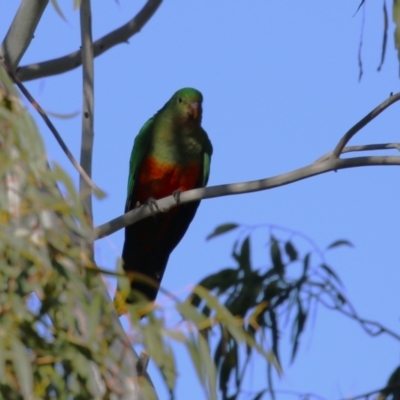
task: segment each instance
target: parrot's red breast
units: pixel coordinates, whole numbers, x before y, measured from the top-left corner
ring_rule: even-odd
[[[144,160],[138,175],[138,180],[134,190],[137,198],[141,205],[151,197],[158,199],[169,196],[175,191],[179,190],[184,191],[192,189],[198,186],[201,174],[201,165],[198,161],[183,165],[179,164],[170,164],[160,163],[155,157],[149,156]]]

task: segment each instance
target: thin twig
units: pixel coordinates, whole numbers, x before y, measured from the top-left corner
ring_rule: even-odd
[[[14,72],[28,47],[32,39],[36,28],[48,3],[48,0],[38,0],[34,1],[30,0],[23,0],[20,5],[0,48],[0,59]]]
[[[315,163],[293,171],[273,177],[264,179],[246,182],[221,185],[204,188],[195,189],[181,193],[180,198],[181,204],[199,200],[266,190],[285,185],[314,176],[322,174],[327,172],[350,168],[366,166],[377,166],[400,165],[400,156],[370,156],[366,157],[358,157],[341,159],[339,158],[331,158],[323,162]],[[95,240],[109,235],[133,223],[159,212],[165,212],[176,206],[176,201],[173,195],[157,200],[158,207],[153,212],[145,205],[138,208],[134,209],[123,215],[95,228]]]
[[[397,389],[397,390],[400,389],[400,383],[394,385],[386,386],[380,389],[369,392],[360,395],[344,398],[340,400],[356,400],[364,398],[367,399],[373,394],[382,393],[386,392],[388,395],[391,391],[392,392]]]
[[[138,33],[154,14],[163,1],[161,0],[149,0],[142,8],[129,22],[97,40],[93,44],[93,55],[96,57],[102,54],[117,44],[127,43],[129,38]],[[78,67],[82,64],[81,53],[79,50],[65,56],[58,58],[38,63],[23,66],[17,69],[18,76],[22,81],[26,81],[59,74],[69,71]]]
[[[94,125],[94,70],[93,59],[92,36],[92,17],[90,0],[81,0],[80,11],[81,41],[81,58],[83,61],[83,102],[82,125],[81,156],[81,166],[90,178],[92,171],[92,160],[94,137],[93,127]],[[81,175],[80,180],[79,190],[83,205],[89,219],[89,223],[93,226],[92,196],[88,185]]]
[[[92,190],[96,191],[97,193],[102,194],[102,190],[95,184],[82,168],[70,151],[55,127],[49,118],[46,113],[33,97],[27,89],[15,74],[11,72],[7,66],[4,63],[3,66],[9,74],[11,78],[31,104],[38,112],[50,130],[53,134],[60,146],[68,158]]]
[[[349,307],[350,311],[345,310],[344,308],[337,305],[331,305],[327,303],[322,299],[320,297],[319,301],[326,307],[330,309],[335,310],[360,323],[365,332],[371,336],[377,336],[385,333],[397,340],[400,341],[400,335],[397,333],[385,327],[378,322],[359,317],[353,306],[351,304],[346,298],[345,304]],[[377,329],[374,332],[371,328],[373,327]]]
[[[352,137],[365,126],[375,118],[382,112],[387,108],[399,100],[400,100],[400,92],[390,96],[390,97],[386,100],[379,105],[368,114],[350,129],[341,139],[335,148],[332,154],[332,157],[338,158],[340,155],[343,149]]]
[[[363,145],[352,146],[348,146],[343,149],[341,153],[342,154],[352,152],[364,151],[385,150],[392,149],[396,149],[400,151],[400,143],[383,143],[379,144]],[[327,160],[328,159],[332,156],[333,152],[329,152],[318,159],[314,162],[316,163]]]

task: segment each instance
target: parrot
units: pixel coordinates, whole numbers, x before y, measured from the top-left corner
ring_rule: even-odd
[[[171,253],[182,239],[197,211],[200,201],[179,204],[179,194],[184,191],[206,186],[209,178],[211,158],[213,151],[211,142],[206,132],[201,126],[203,97],[200,91],[188,87],[176,91],[163,107],[143,125],[135,139],[130,159],[127,194],[125,213],[146,203],[152,211],[156,200],[173,194],[178,205],[166,212],[155,214],[126,227],[122,254],[123,268],[129,279],[129,288],[123,292],[119,286],[114,301],[119,315],[125,312],[123,304],[135,302],[143,298],[151,302],[155,300]]]

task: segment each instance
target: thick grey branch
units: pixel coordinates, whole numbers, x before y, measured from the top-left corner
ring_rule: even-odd
[[[0,59],[13,71],[15,70],[28,47],[33,37],[35,30],[48,3],[48,0],[22,0],[20,6],[8,31],[4,39],[0,48]]]
[[[356,167],[371,166],[400,165],[400,156],[369,156],[365,157],[360,157],[343,159],[333,158],[318,163],[314,163],[305,167],[284,174],[269,178],[241,183],[228,184],[204,188],[195,189],[181,193],[180,198],[180,203],[186,203],[198,200],[259,191],[270,189],[288,184],[327,172]],[[95,238],[98,239],[111,234],[133,223],[152,215],[152,211],[145,205],[138,208],[95,228]],[[156,201],[160,211],[167,211],[176,205],[176,199],[172,195]],[[153,212],[159,212],[157,209]]]
[[[148,0],[147,2],[134,18],[124,25],[99,39],[93,43],[93,56],[97,57],[117,44],[126,43],[130,37],[139,32],[142,28],[154,14],[162,2],[162,0]],[[63,73],[76,68],[82,64],[81,53],[79,50],[65,56],[51,60],[21,67],[17,69],[18,76],[22,81],[26,81]]]
[[[92,158],[94,138],[94,134],[93,130],[94,124],[94,73],[92,41],[92,20],[90,0],[81,0],[80,11],[81,39],[81,58],[83,62],[83,102],[82,125],[81,156],[81,166],[91,179],[92,167]],[[81,174],[80,179],[80,194],[84,208],[91,222],[93,221],[92,203],[92,199],[90,187]]]
[[[386,100],[379,105],[362,119],[349,130],[341,139],[335,148],[332,155],[334,157],[339,157],[343,149],[353,136],[382,112],[387,108],[399,100],[400,100],[400,92],[390,96],[387,100]]]

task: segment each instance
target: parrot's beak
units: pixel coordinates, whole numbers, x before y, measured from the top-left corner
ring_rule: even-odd
[[[197,119],[199,115],[200,105],[198,102],[193,102],[189,104],[189,112],[190,116],[194,119]]]

